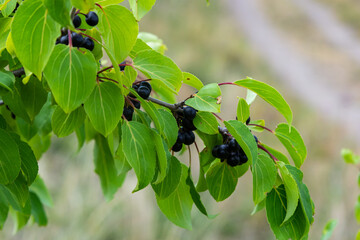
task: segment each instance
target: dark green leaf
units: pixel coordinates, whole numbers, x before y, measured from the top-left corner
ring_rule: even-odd
[[[22,209],[16,209],[16,207],[15,206],[20,206],[21,208],[25,207],[25,205],[29,198],[29,191],[26,180],[24,178],[20,173],[19,175],[15,181],[5,186],[11,195],[11,198],[14,199],[17,205],[13,206],[16,210],[20,211]],[[11,202],[10,199],[10,198],[8,198],[9,202]]]
[[[0,86],[1,88],[11,92],[13,91],[15,82],[15,76],[10,72],[3,70],[1,71],[0,72]]]
[[[30,191],[36,194],[40,200],[43,204],[49,207],[53,207],[53,201],[49,192],[42,178],[38,175],[34,182],[33,183],[30,187]]]
[[[168,160],[169,157],[170,159],[170,154],[168,148],[164,142],[163,141],[160,135],[154,130],[151,131],[151,132],[155,146],[156,153],[157,157],[157,178],[154,184],[157,184],[163,181],[167,174],[168,164],[167,166]]]
[[[71,23],[70,15],[71,9],[71,4],[70,0],[44,0],[44,4],[52,18],[63,26],[67,27],[68,26],[72,26]]]
[[[47,218],[46,213],[42,204],[39,198],[35,193],[31,192],[30,193],[31,209],[31,213],[33,217],[34,215],[35,222],[40,226],[46,226],[47,224]]]
[[[9,204],[7,200],[6,195],[4,195],[1,189],[3,188],[1,186],[0,188],[0,230],[2,229],[7,218],[9,210]]]
[[[200,195],[197,191],[192,180],[191,175],[191,170],[189,167],[188,171],[188,175],[186,180],[186,184],[190,187],[190,194],[192,198],[193,201],[200,212],[207,216],[208,216],[208,214],[205,207],[202,202],[201,199]]]
[[[219,125],[214,115],[208,112],[204,112],[198,111],[195,118],[193,121],[194,124],[198,130],[203,132],[207,134],[216,134],[219,132],[218,127]]]

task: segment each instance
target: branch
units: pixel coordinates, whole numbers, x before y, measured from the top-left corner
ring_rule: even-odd
[[[170,104],[166,102],[150,97],[147,97],[149,98],[145,99],[149,101],[165,107],[168,108],[173,111],[177,111],[179,107],[180,105],[181,107],[180,103],[172,104]]]
[[[258,148],[264,151],[273,159],[275,163],[279,161],[276,157],[272,154],[263,146],[259,144],[257,144]]]
[[[274,134],[274,131],[264,126],[256,124],[248,124],[248,126],[254,126],[262,128],[265,130],[266,130]]]
[[[22,77],[20,76],[25,75],[25,71],[24,68],[19,68],[21,69],[18,69],[11,72],[13,73],[15,77]]]

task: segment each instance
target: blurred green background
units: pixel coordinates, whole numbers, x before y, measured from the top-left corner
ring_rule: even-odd
[[[332,239],[354,239],[358,228],[354,215],[354,206],[359,192],[357,185],[358,169],[344,164],[340,155],[341,148],[346,147],[360,153],[360,21],[360,3],[355,0],[234,0],[212,1],[208,7],[205,0],[158,0],[152,10],[140,23],[140,31],[151,32],[163,39],[168,49],[166,53],[185,71],[193,73],[206,83],[232,81],[249,76],[272,85],[282,93],[292,108],[294,115],[294,124],[301,133],[308,148],[308,156],[303,167],[304,181],[308,186],[316,207],[315,221],[310,231],[309,239],[319,239],[325,223],[332,218],[339,220]],[[193,230],[189,231],[176,227],[163,216],[156,204],[154,194],[149,188],[131,195],[136,183],[135,174],[129,174],[125,183],[110,203],[105,202],[98,179],[93,170],[91,142],[77,154],[76,138],[71,136],[64,139],[54,137],[51,149],[40,161],[40,174],[45,180],[54,200],[54,207],[46,209],[49,220],[48,227],[27,226],[16,235],[12,233],[13,223],[9,220],[0,234],[0,239],[97,239],[101,240],[130,239],[274,239],[266,220],[265,210],[252,216],[252,179],[249,171],[240,179],[235,193],[227,200],[217,204],[207,193],[202,195],[204,203],[212,214],[220,213],[213,221],[206,218],[193,209]],[[277,112],[260,98],[251,107],[251,119],[265,119],[268,127],[274,129],[277,123],[285,121]],[[244,90],[224,86],[222,111],[221,116],[225,119],[235,119],[237,96],[244,96]],[[274,136],[267,133],[256,134],[262,141],[284,150]],[[193,93],[193,89],[184,87],[179,97],[181,99]],[[187,153],[182,160],[187,161]],[[197,161],[192,160],[196,168]]]

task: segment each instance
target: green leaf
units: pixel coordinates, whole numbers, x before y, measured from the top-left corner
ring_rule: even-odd
[[[277,162],[277,166],[278,166],[282,177],[286,192],[286,197],[287,203],[286,214],[284,219],[283,222],[284,223],[290,219],[290,218],[294,213],[298,205],[299,199],[299,190],[296,182],[294,178],[290,172],[287,168],[287,166],[282,162]]]
[[[176,189],[171,195],[164,199],[157,198],[157,203],[160,209],[166,216],[169,220],[178,226],[190,230],[192,229],[191,216],[191,211],[193,203],[190,193],[190,189],[188,185],[186,185],[187,173],[187,167],[182,164],[181,179],[179,184]]]
[[[15,141],[14,141],[9,133],[2,129],[0,129],[0,184],[5,184],[3,185],[9,184],[15,181],[15,180],[19,174],[21,167],[21,160],[19,150],[17,145]]]
[[[125,0],[97,0],[96,2],[103,7],[110,5],[113,5],[118,4],[124,1]]]
[[[31,214],[31,206],[30,199],[28,199],[24,208],[20,211],[15,211],[12,209],[10,209],[10,213],[12,216],[13,221],[14,223],[13,232],[16,233],[25,226],[30,218]]]
[[[5,118],[0,114],[0,128],[5,130],[6,129],[7,125]]]
[[[152,49],[159,52],[159,53],[164,54],[165,50],[167,50],[167,49],[162,40],[157,36],[151,33],[145,32],[140,32],[138,35],[138,39],[140,39],[143,41]],[[154,1],[155,3],[155,0]]]
[[[247,90],[246,101],[248,105],[250,105],[255,101],[257,94],[254,92],[248,89]]]
[[[0,53],[6,47],[6,43],[8,36],[10,32],[10,28],[13,18],[0,18]]]
[[[167,174],[167,170],[168,166],[167,167],[168,160],[168,156],[170,159],[170,154],[166,145],[163,141],[159,133],[152,129],[151,133],[152,135],[155,146],[157,158],[157,168],[158,172],[156,181],[153,183],[155,184],[159,183],[164,180]]]
[[[134,67],[142,72],[152,79],[152,84],[157,85],[160,89],[164,88],[176,93],[180,90],[182,80],[183,76],[181,71],[175,63],[169,58],[153,50],[146,50],[138,53],[134,60]]]
[[[288,159],[285,155],[278,151],[262,143],[260,144],[264,147],[273,155],[280,161],[284,162],[286,164],[290,164],[290,163]]]
[[[99,23],[97,26],[103,38],[106,48],[111,52],[115,59],[117,63],[121,62],[128,56],[134,45],[136,41],[138,33],[138,25],[132,13],[124,7],[119,5],[110,5],[103,8],[103,11],[98,11],[99,19]]]
[[[69,135],[77,129],[81,127],[81,126],[84,122],[86,116],[83,107],[80,107],[68,114],[65,113],[61,108],[62,107],[57,106],[52,116],[51,122],[52,128],[55,134],[59,137],[64,137]]]
[[[254,206],[252,213],[251,211],[251,216],[256,214],[258,212],[265,208],[266,204],[266,198],[264,199],[259,203],[255,205],[255,208]]]
[[[168,146],[173,146],[175,143],[177,138],[178,132],[178,128],[177,123],[174,117],[169,111],[162,109],[158,109],[158,112],[160,116],[159,120],[163,121],[162,122],[162,132],[160,132],[161,134],[164,138]]]
[[[220,112],[220,103],[221,103],[220,99],[221,91],[217,83],[213,83],[211,84],[206,85],[198,91],[199,92],[195,94],[194,93],[193,98],[187,99],[186,104],[200,111],[216,112]]]
[[[180,180],[182,173],[182,168],[181,164],[177,158],[173,156],[172,155],[169,162],[169,166],[168,173],[162,182],[158,183],[154,183],[153,182],[152,187],[155,193],[156,193],[157,199],[164,199],[170,196],[177,188],[180,182]]]
[[[53,201],[51,196],[42,178],[38,175],[33,183],[30,187],[30,191],[36,194],[40,200],[43,204],[49,207],[53,207]]]
[[[345,163],[350,164],[358,164],[360,161],[360,157],[359,155],[355,155],[352,151],[353,150],[347,149],[345,149],[345,148],[341,150],[341,154],[345,162]]]
[[[267,218],[271,228],[275,235],[277,239],[281,240],[296,239],[306,239],[307,229],[307,225],[305,217],[303,212],[299,204],[294,214],[287,222],[283,223],[287,210],[287,206],[286,194],[284,185],[280,185],[278,188],[274,188],[268,195],[266,199],[266,210]]]
[[[264,130],[264,128],[258,126],[248,125],[247,125],[250,130],[252,131],[259,132],[263,132]],[[263,119],[259,120],[250,121],[250,124],[254,124],[262,126],[266,127],[265,126],[265,120],[261,120]]]
[[[9,191],[10,195],[11,193],[11,198],[15,200],[16,201],[16,205],[12,207],[19,206],[21,208],[25,207],[25,205],[29,197],[29,190],[26,181],[22,175],[20,174],[19,174],[15,181],[5,186]],[[21,211],[21,209],[17,209],[15,210]]]
[[[101,135],[97,135],[95,139],[94,158],[95,167],[95,171],[98,175],[100,179],[102,191],[107,201],[112,200],[118,188],[122,185],[123,181],[122,177],[118,177],[117,172],[115,166],[114,159],[111,153],[107,140]]]
[[[93,0],[71,0],[72,5],[77,8],[81,10],[82,12],[87,13],[92,9],[95,7],[95,1]]]
[[[123,151],[122,142],[120,142],[120,143],[117,150],[114,158],[115,164],[117,171],[118,175],[122,174],[126,174],[130,169],[131,171],[131,167],[128,162],[125,156]],[[119,127],[121,128],[121,124]]]
[[[12,13],[16,6],[17,0],[7,0],[7,4],[5,4],[5,7],[0,8],[1,9],[1,13],[4,17],[8,17]]]
[[[46,226],[48,221],[47,218],[46,213],[42,204],[39,198],[35,193],[31,192],[30,193],[31,209],[31,213],[33,217],[34,215],[35,222],[40,226]]]
[[[252,170],[253,178],[253,200],[255,205],[259,204],[262,201],[266,198],[266,194],[271,191],[275,184],[277,176],[277,170],[275,165],[272,159],[266,155],[261,153],[258,157],[257,161],[253,164]]]
[[[71,24],[70,14],[71,10],[71,1],[69,0],[44,0],[44,4],[47,9],[48,9],[49,13],[52,18],[63,26],[65,27],[69,26],[73,26]]]
[[[274,88],[262,82],[249,78],[241,80],[239,80],[234,82],[236,85],[244,87],[254,92],[259,96],[278,110],[285,118],[290,126],[291,126],[293,117],[293,115],[289,105],[288,104],[284,99],[280,93]]]
[[[236,140],[244,151],[249,160],[252,165],[256,164],[257,154],[258,150],[257,145],[253,136],[248,128],[241,122],[235,120],[231,120],[229,121],[225,121],[224,123],[227,129],[232,135]]]
[[[195,76],[192,74],[187,72],[183,72],[183,83],[184,83],[190,86],[195,88],[195,89],[199,90],[204,87],[203,83]]]
[[[151,50],[153,49],[149,46],[142,40],[138,38],[136,41],[135,45],[134,45],[132,50],[131,51],[129,56],[134,59],[139,52],[146,50]]]
[[[328,221],[325,226],[322,233],[321,240],[328,240],[330,239],[335,228],[338,222],[338,220],[334,219],[332,219]]]
[[[16,118],[16,121],[19,132],[23,138],[27,141],[29,141],[38,133],[38,129],[32,124],[27,123],[26,121],[21,118]]]
[[[207,134],[216,134],[219,132],[218,127],[219,125],[214,115],[208,112],[204,112],[198,111],[195,118],[193,121],[194,124],[198,130],[203,132]]]
[[[108,136],[115,128],[119,122],[121,118],[123,112],[124,102],[124,98],[119,87],[115,84],[111,82],[104,82],[98,84],[95,88],[93,92],[85,103],[84,105],[86,113],[95,129],[105,136]]]
[[[0,189],[0,230],[2,230],[5,222],[7,218],[9,210],[9,204],[7,200],[5,195],[2,193],[1,186]]]
[[[7,90],[11,92],[13,92],[15,81],[15,77],[11,72],[3,70],[1,70],[0,73],[0,87]]]
[[[250,115],[250,111],[248,103],[242,98],[239,98],[237,109],[237,120],[242,122],[245,123],[249,117]]]
[[[206,180],[209,192],[216,201],[222,201],[229,197],[234,191],[236,187],[238,179],[236,175],[236,172],[234,168],[230,166],[225,162],[219,162],[212,165],[206,174]]]
[[[32,0],[23,2],[19,7],[13,21],[11,28],[11,33],[16,55],[25,68],[32,72],[41,80],[43,70],[50,57],[50,55],[55,46],[56,39],[59,35],[60,27],[50,16],[47,9],[45,7],[42,0]],[[53,71],[59,72],[60,68],[58,68]]]
[[[154,4],[155,4],[156,0],[129,0],[129,3],[135,17],[137,21],[140,21],[143,16],[149,11],[150,11]]]
[[[80,51],[75,48],[71,48],[62,44],[56,46],[44,71],[44,75],[47,81],[57,103],[63,109],[65,113],[69,113],[77,108],[88,99],[96,84],[96,78],[97,64],[91,52],[87,51]]]
[[[191,175],[191,170],[189,167],[188,171],[188,175],[186,180],[186,184],[190,187],[190,194],[192,198],[193,201],[200,212],[207,216],[208,216],[207,210],[206,209],[201,200],[200,194],[197,191],[192,180]]]
[[[137,187],[132,191],[135,192],[140,190],[148,185],[152,181],[155,174],[156,160],[155,148],[154,143],[152,139],[150,129],[144,125],[138,122],[130,121],[132,122],[125,121],[122,127],[122,140],[123,150],[124,154],[130,165],[133,168],[138,179]]]
[[[306,147],[301,136],[295,127],[291,126],[291,130],[289,133],[289,125],[285,124],[286,123],[282,123],[277,126],[275,133],[277,137],[285,147],[289,153],[295,164],[295,166],[299,168],[303,163],[306,157],[307,153]]]

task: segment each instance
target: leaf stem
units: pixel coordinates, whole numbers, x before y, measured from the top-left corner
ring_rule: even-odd
[[[274,161],[276,164],[279,160],[272,154],[263,146],[259,144],[257,144],[258,148],[266,152]]]
[[[212,112],[212,114],[222,122],[224,122],[224,120],[219,116],[215,113]]]
[[[266,130],[272,133],[273,134],[274,134],[276,133],[272,130],[264,126],[256,124],[247,124],[250,126],[254,126],[262,128],[265,130]]]
[[[101,79],[105,79],[116,83],[119,84],[119,82],[113,79],[105,77],[101,77],[99,76],[96,78]]]
[[[218,86],[227,85],[237,85],[231,82],[222,82],[224,83],[219,83]]]

